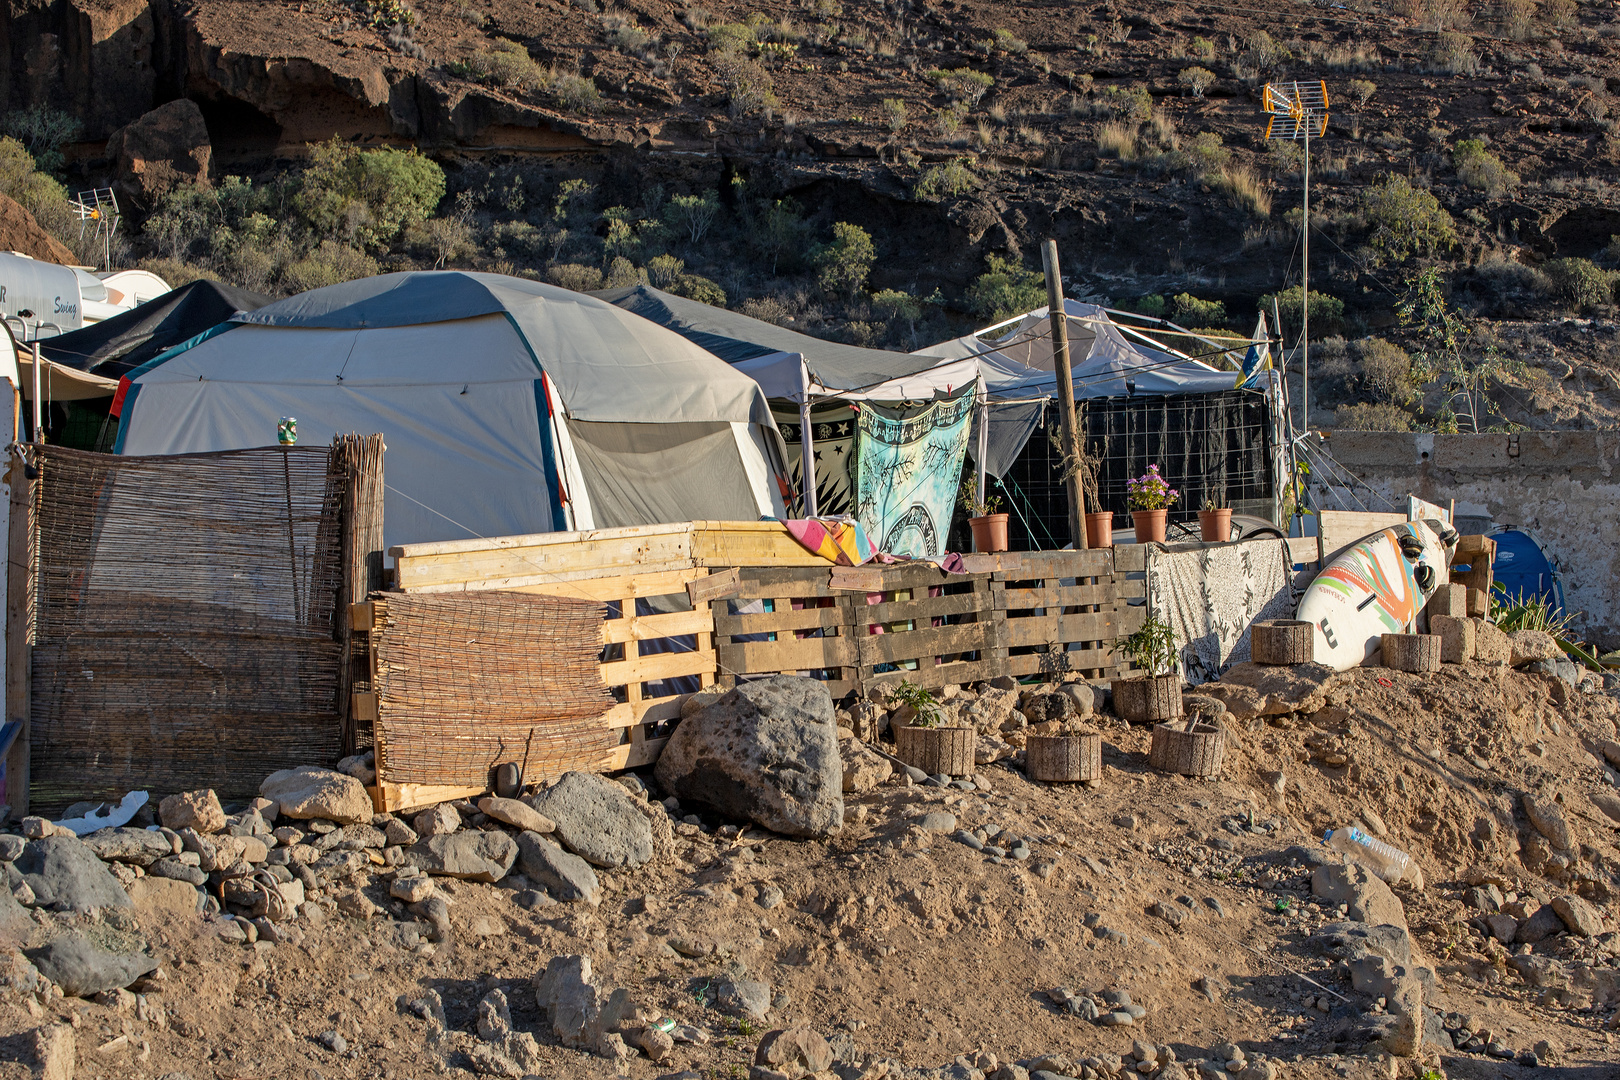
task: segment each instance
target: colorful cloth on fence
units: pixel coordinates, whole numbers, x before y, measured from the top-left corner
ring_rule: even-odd
[[[860,566],[877,556],[860,522],[847,518],[784,519],[783,524],[793,538],[808,550],[838,565]]]
[[[1171,625],[1178,643],[1186,680],[1194,685],[1217,679],[1230,665],[1250,659],[1250,627],[1255,620],[1292,618],[1294,603],[1290,586],[1285,540],[1258,540],[1179,552],[1150,549],[1147,572],[1149,609]]]
[[[955,502],[974,409],[976,386],[970,385],[955,395],[920,407],[891,407],[863,402],[858,419],[855,514],[871,536],[880,538],[879,547],[890,554],[935,560],[943,551]]]

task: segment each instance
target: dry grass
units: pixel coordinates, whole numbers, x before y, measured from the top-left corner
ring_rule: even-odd
[[[1124,161],[1134,160],[1138,154],[1137,137],[1135,130],[1119,123],[1112,123],[1101,126],[1096,137],[1096,146],[1099,154],[1105,157],[1114,157]]]
[[[1226,195],[1233,205],[1243,209],[1260,218],[1269,218],[1272,206],[1272,196],[1262,180],[1246,165],[1229,165],[1210,178],[1211,185]]]

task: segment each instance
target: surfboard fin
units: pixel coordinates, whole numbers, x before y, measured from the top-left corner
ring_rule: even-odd
[[[1409,561],[1415,561],[1423,555],[1423,546],[1422,541],[1415,537],[1408,534],[1400,537],[1399,544],[1402,555]]]
[[[1433,567],[1426,564],[1420,564],[1415,568],[1414,579],[1419,587],[1424,593],[1428,593],[1434,588],[1436,575]]]

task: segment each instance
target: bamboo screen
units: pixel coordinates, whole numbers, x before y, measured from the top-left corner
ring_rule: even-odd
[[[518,763],[526,775],[598,768],[622,733],[602,720],[614,700],[599,676],[604,606],[597,602],[514,593],[490,592],[454,595],[386,594],[387,626],[373,633],[379,715],[375,726],[380,777],[389,782],[479,786],[489,783],[491,769],[504,762]]]
[[[211,786],[226,800],[251,797],[270,771],[301,764],[331,764],[339,749],[338,698],[341,648],[334,632],[343,577],[341,512],[344,488],[327,447],[270,448],[164,457],[120,457],[46,446],[41,454],[36,635],[32,666],[32,777],[35,802],[48,807],[144,789],[156,795]]]

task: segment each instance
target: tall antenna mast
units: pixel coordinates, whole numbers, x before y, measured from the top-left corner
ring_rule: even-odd
[[[1269,83],[1264,87],[1263,110],[1268,116],[1265,138],[1302,141],[1304,149],[1302,243],[1302,411],[1301,432],[1309,430],[1309,339],[1308,328],[1309,297],[1308,278],[1310,217],[1309,204],[1310,138],[1324,136],[1328,115],[1328,102],[1325,81]]]

